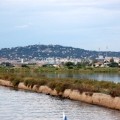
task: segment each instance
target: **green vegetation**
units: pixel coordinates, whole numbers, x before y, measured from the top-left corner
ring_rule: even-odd
[[[44,72],[42,73],[46,72],[49,73],[47,72],[60,73],[70,73],[68,72],[77,73],[116,73],[120,70],[119,69],[118,67],[114,67],[102,68],[93,68],[89,66],[85,67],[78,66],[74,66],[70,65],[72,66],[67,66],[59,68],[56,68],[51,66],[47,67],[43,67],[29,68],[29,70],[33,71],[34,72]],[[25,69],[22,70],[24,70],[25,72]],[[27,68],[26,71],[27,69],[28,70]]]
[[[115,83],[107,81],[103,81],[91,80],[87,78],[79,79],[75,79],[67,78],[63,79],[53,78],[48,78],[45,76],[38,73],[47,72],[83,72],[87,72],[91,71],[98,72],[102,72],[102,73],[107,71],[108,72],[116,72],[119,70],[116,68],[98,68],[92,69],[88,68],[80,69],[75,69],[61,68],[57,69],[53,67],[25,67],[15,68],[5,67],[1,67],[0,70],[0,79],[7,80],[11,81],[14,87],[17,87],[20,82],[22,82],[27,86],[32,88],[35,85],[39,86],[38,87],[42,85],[46,85],[50,87],[52,89],[56,89],[58,93],[62,92],[66,89],[78,90],[80,93],[85,92],[89,92],[89,95],[91,95],[95,92],[97,92],[111,95],[113,97],[119,96],[120,98],[120,83]]]
[[[21,81],[20,79],[13,79],[12,83],[14,87],[17,87]]]
[[[103,67],[92,68],[91,66],[87,65],[89,63],[85,62],[81,63],[80,61],[80,63],[78,62],[75,66],[72,62],[68,62],[66,63],[65,64],[65,65],[57,67],[55,67],[51,65],[44,65],[40,67],[41,66],[33,65],[34,66],[30,65],[26,65],[24,64],[17,67],[12,67],[8,66],[10,67],[1,66],[0,68],[0,72],[5,73],[3,72],[8,73],[17,73],[15,74],[19,73],[28,72],[32,73],[30,72],[34,72],[39,73],[37,72],[44,73],[48,72],[59,73],[70,73],[68,72],[73,73],[116,73],[120,71],[120,68],[116,66],[118,65],[116,63],[112,63],[109,65],[114,67],[109,67],[101,68]]]
[[[25,64],[22,64],[21,67],[29,67]]]

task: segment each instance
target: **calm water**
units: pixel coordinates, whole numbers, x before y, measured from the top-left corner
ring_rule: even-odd
[[[62,120],[62,112],[64,108],[64,110],[68,118],[68,120],[120,120],[120,111],[110,109],[101,107],[95,105],[91,105],[84,103],[76,101],[72,101],[67,99],[62,100],[56,97],[52,97],[47,95],[31,92],[24,91],[20,90],[16,91],[9,88],[3,87],[0,86],[0,120]]]
[[[96,74],[98,73],[92,74],[77,74],[73,73],[72,75],[72,73],[68,74],[68,73],[63,74],[55,73],[45,73],[46,76],[52,78],[87,78],[95,80],[99,80],[99,81],[103,80],[108,81],[112,81],[116,83],[120,82],[120,74],[98,74],[100,73]]]

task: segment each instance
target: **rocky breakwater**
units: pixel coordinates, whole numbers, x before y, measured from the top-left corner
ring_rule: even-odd
[[[17,87],[17,88],[27,90],[33,91],[35,92],[42,93],[54,96],[61,96],[65,98],[69,98],[70,99],[84,102],[92,104],[96,104],[97,105],[106,107],[114,109],[120,110],[120,97],[111,97],[110,95],[102,94],[104,93],[99,93],[83,92],[81,93],[77,90],[66,89],[63,93],[57,93],[57,91],[55,89],[53,90],[47,86],[42,86],[38,87],[37,85],[34,85],[33,88],[29,87],[24,85],[24,83],[19,83]],[[9,81],[4,80],[0,80],[0,85],[4,86],[13,87],[12,83]]]

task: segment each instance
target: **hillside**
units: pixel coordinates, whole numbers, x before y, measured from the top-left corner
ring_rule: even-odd
[[[98,57],[98,55],[101,55],[105,57],[106,56],[106,52],[104,50],[103,52],[91,51],[78,48],[69,47],[58,45],[30,45],[28,46],[20,47],[8,48],[4,48],[0,49],[0,58],[6,58],[10,60],[17,60],[21,58],[28,59],[26,60],[35,59],[44,59],[50,57],[67,58],[84,58],[84,57],[93,59]],[[111,51],[107,52],[107,56],[112,57],[120,57],[120,52],[109,52]]]

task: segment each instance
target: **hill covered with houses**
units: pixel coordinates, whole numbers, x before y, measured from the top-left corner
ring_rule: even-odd
[[[5,58],[9,60],[21,60],[19,59],[29,60],[33,59],[40,60],[48,58],[61,58],[76,59],[80,59],[84,58],[91,59],[104,59],[104,58],[109,56],[110,58],[114,57],[119,58],[120,56],[120,52],[104,51],[94,51],[86,50],[78,48],[71,47],[58,45],[29,45],[27,46],[21,47],[5,48],[0,49],[0,59],[3,58]]]

